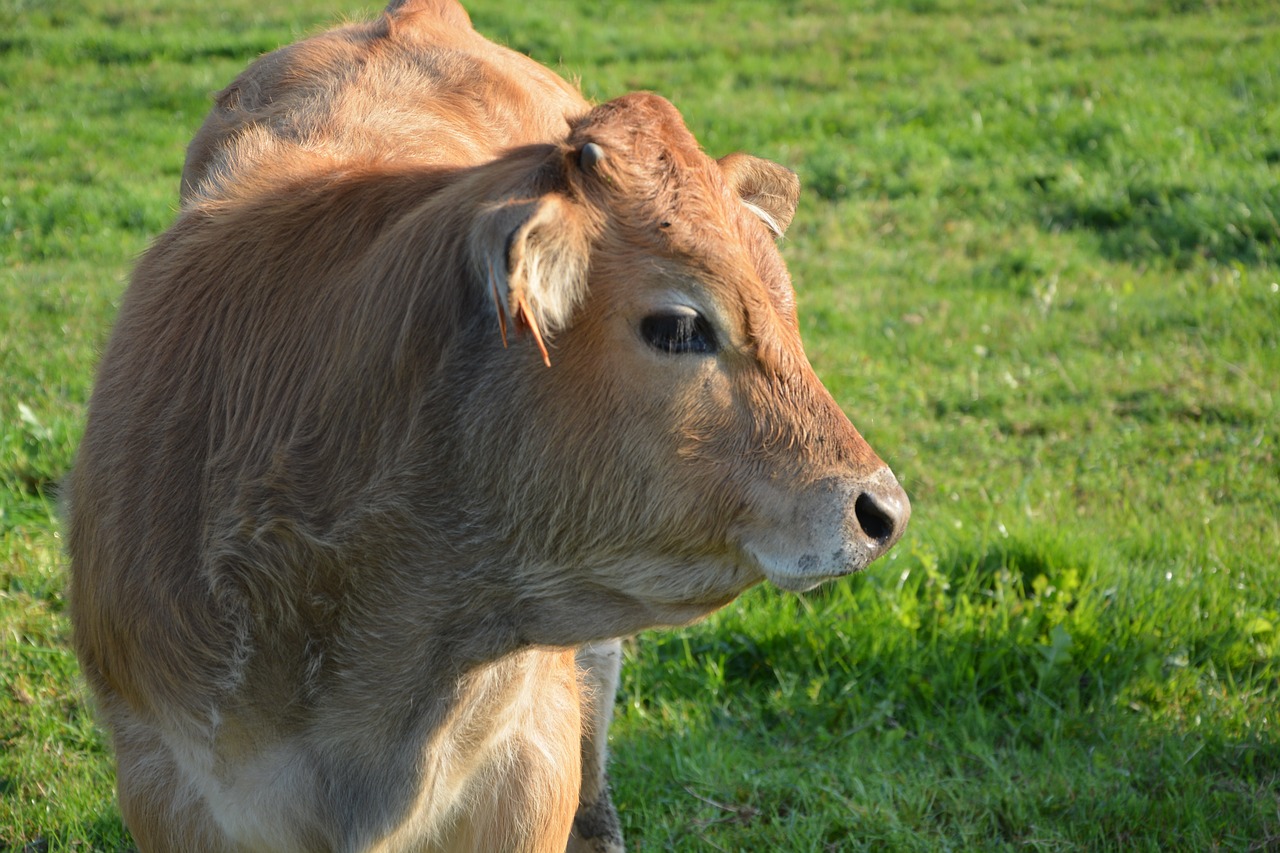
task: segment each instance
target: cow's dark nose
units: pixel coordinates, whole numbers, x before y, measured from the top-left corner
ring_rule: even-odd
[[[854,512],[858,523],[878,556],[886,551],[900,539],[906,527],[911,511],[909,499],[892,473],[885,468],[868,482],[855,501]]]

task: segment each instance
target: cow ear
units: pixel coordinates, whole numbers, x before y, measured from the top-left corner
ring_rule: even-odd
[[[742,199],[766,224],[777,238],[783,235],[795,214],[800,192],[799,178],[794,172],[774,162],[742,153],[734,153],[722,158],[718,161],[726,180]]]
[[[514,332],[530,331],[548,367],[551,363],[543,341],[567,325],[586,292],[589,247],[580,218],[572,203],[557,195],[551,194],[537,198],[505,201],[482,212],[471,234],[471,250],[494,306],[505,346],[509,322]]]

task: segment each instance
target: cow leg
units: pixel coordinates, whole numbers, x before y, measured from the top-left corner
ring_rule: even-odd
[[[118,796],[122,816],[139,851],[171,851],[184,850],[233,853],[237,846],[222,833],[199,797],[182,777],[174,763],[168,748],[150,728],[131,719],[116,720],[114,742],[117,761]]]
[[[566,853],[624,853],[625,849],[617,814],[610,795],[607,774],[607,739],[621,668],[621,640],[608,640],[581,648],[577,655],[577,665],[585,683],[589,687],[590,702],[583,719],[582,756],[582,778],[579,803]]]

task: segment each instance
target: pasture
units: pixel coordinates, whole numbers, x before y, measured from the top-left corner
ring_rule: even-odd
[[[912,525],[896,550],[861,576],[797,597],[761,587],[701,624],[630,643],[612,736],[614,793],[631,850],[1264,850],[1280,846],[1280,155],[1280,18],[1270,0],[1102,0],[1014,4],[981,0],[519,4],[468,2],[477,29],[558,69],[599,100],[642,88],[670,97],[709,153],[746,150],[795,168],[805,189],[785,246],[813,365],[859,429],[897,473],[914,502]],[[185,145],[219,90],[256,55],[374,7],[321,3],[0,0],[0,850],[129,849],[113,800],[112,767],[69,647],[55,489],[73,457],[96,362],[134,259],[173,218]]]

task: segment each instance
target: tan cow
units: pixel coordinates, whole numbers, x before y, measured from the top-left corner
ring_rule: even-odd
[[[142,850],[565,850],[582,788],[584,721],[610,703],[584,690],[574,650],[596,670],[616,673],[607,640],[704,616],[762,579],[793,591],[863,568],[900,538],[910,508],[901,489],[813,374],[800,346],[791,283],[772,241],[790,222],[799,190],[793,174],[761,159],[705,156],[671,105],[653,94],[630,95],[593,108],[548,70],[477,36],[460,7],[431,1],[393,5],[379,21],[349,26],[261,58],[222,95],[191,148],[177,222],[140,261],[101,366],[68,496],[71,604],[78,655],[115,741],[121,809]],[[579,827],[600,816],[598,791],[583,794]]]

